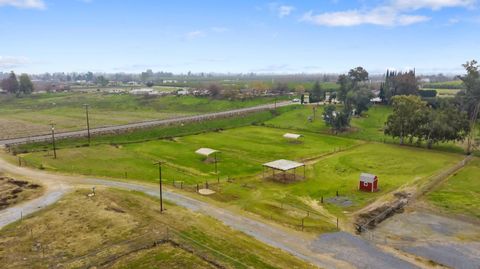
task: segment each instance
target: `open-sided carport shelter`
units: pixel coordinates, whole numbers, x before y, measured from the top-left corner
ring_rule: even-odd
[[[305,178],[305,164],[293,161],[282,159],[263,164],[263,178],[265,178],[265,173],[267,169],[271,169],[272,173],[272,179],[278,180],[286,182],[290,179],[297,180],[295,179]],[[301,175],[297,175],[296,169],[302,167],[303,167],[303,178]],[[293,169],[293,173],[288,173],[288,171],[292,171]],[[278,171],[281,173],[274,173]]]

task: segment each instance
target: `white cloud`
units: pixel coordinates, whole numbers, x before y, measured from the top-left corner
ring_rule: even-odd
[[[185,34],[185,38],[188,40],[191,40],[199,38],[204,37],[206,36],[205,32],[200,30],[195,30],[197,31],[192,31]]]
[[[268,8],[270,11],[271,12],[276,14],[279,18],[283,18],[289,16],[295,9],[295,7],[288,5],[282,5],[278,3],[274,2],[268,4]]]
[[[4,56],[0,56],[0,68],[13,68],[24,65],[29,63],[29,62],[28,58],[24,57],[20,57]]]
[[[416,10],[425,8],[435,10],[439,10],[443,8],[464,7],[471,7],[478,1],[474,0],[393,0],[391,5],[396,8],[402,10]]]
[[[304,14],[301,20],[307,22],[318,25],[331,26],[353,26],[367,24],[385,26],[402,26],[414,24],[430,20],[430,18],[424,15],[412,14],[412,12],[423,9],[439,10],[445,8],[452,8],[457,7],[468,8],[474,6],[477,0],[390,0],[382,5],[369,9],[361,9],[363,10],[354,9],[350,10],[315,14],[311,11]]]
[[[425,16],[402,14],[391,8],[385,7],[381,7],[365,11],[356,10],[352,10],[326,13],[315,15],[311,12],[305,13],[301,20],[318,25],[331,26],[353,26],[365,24],[387,26],[408,25],[429,20],[429,18]]]
[[[30,9],[45,9],[46,5],[43,0],[0,0],[0,6],[12,6],[17,8]]]
[[[277,12],[279,17],[282,18],[290,15],[295,8],[292,6],[284,5],[282,5],[278,7]]]

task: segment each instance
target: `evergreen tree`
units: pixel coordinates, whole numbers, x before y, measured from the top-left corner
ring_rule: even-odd
[[[14,72],[12,71],[9,76],[9,77],[3,80],[2,81],[1,85],[2,89],[11,94],[17,94],[19,90],[19,84],[17,80],[17,78]]]

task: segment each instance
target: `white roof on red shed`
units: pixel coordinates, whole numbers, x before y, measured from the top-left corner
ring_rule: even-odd
[[[360,181],[363,182],[369,183],[373,183],[377,177],[378,176],[376,176],[372,174],[366,173],[361,173],[360,177]]]

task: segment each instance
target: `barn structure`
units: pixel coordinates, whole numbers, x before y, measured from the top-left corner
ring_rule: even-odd
[[[374,192],[378,191],[378,177],[372,174],[365,173],[361,173],[360,178],[359,186],[359,190],[369,192]]]
[[[282,159],[263,164],[263,178],[266,178],[266,170],[270,169],[272,172],[271,176],[268,177],[285,183],[290,181],[294,181],[300,179],[305,178],[305,164],[293,161]],[[303,167],[303,176],[296,173],[297,168],[301,168],[299,167]],[[276,171],[279,172],[280,173],[276,173]]]

